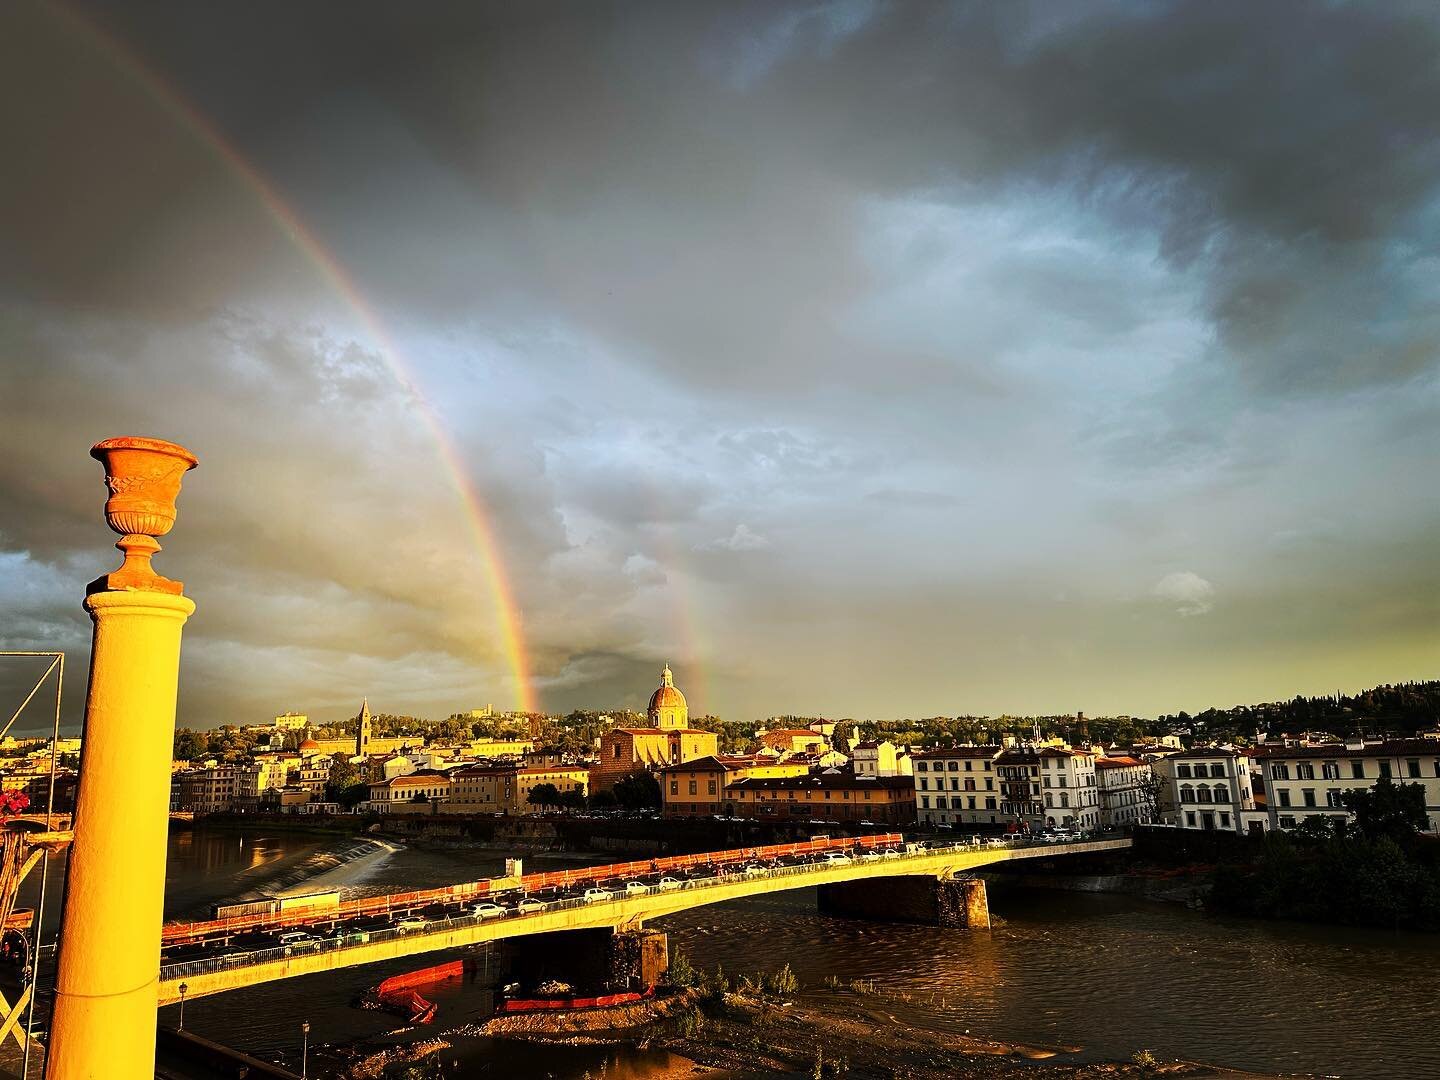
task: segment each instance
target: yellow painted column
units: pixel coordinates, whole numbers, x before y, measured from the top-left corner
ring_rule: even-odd
[[[187,450],[154,439],[109,439],[91,452],[105,464],[111,497],[106,507],[107,522],[124,537],[117,545],[127,555],[123,568],[92,583],[84,605],[94,621],[82,760],[64,909],[47,1075],[52,1080],[153,1080],[158,971],[166,863],[171,763],[182,627],[195,608],[177,583],[155,575],[148,561],[173,521],[180,475],[196,462]]]

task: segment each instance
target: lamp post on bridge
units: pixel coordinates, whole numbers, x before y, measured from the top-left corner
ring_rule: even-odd
[[[184,473],[198,464],[195,455],[178,445],[153,438],[123,437],[98,442],[90,452],[105,468],[105,521],[117,534],[125,563],[87,586],[84,606],[93,621],[91,661],[85,711],[85,732],[57,967],[47,1080],[154,1080],[155,1026],[168,826],[170,773],[182,628],[196,608],[179,583],[157,575],[149,561],[176,520],[175,502]]]
[[[184,1020],[185,998],[189,986],[183,981],[178,985],[179,1001],[179,1020],[177,1030],[184,1031]]]
[[[308,1080],[308,1037],[311,1026],[309,1020],[304,1020],[301,1025],[302,1035],[302,1067],[301,1080]]]

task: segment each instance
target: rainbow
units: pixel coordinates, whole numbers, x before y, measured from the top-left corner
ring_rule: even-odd
[[[90,38],[121,72],[144,90],[145,94],[210,151],[258,198],[265,211],[356,317],[393,378],[412,403],[435,448],[438,461],[456,493],[491,595],[503,653],[515,684],[517,707],[524,712],[539,712],[523,635],[521,616],[485,508],[435,410],[421,390],[408,362],[376,311],[346,269],[260,171],[214,125],[174,87],[168,84],[122,41],[64,5],[54,4],[46,8],[60,12],[71,26]]]

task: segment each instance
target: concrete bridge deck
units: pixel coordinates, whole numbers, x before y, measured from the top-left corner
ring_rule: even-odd
[[[550,903],[544,911],[484,919],[467,915],[432,923],[423,930],[384,929],[323,940],[317,948],[274,949],[164,966],[160,969],[159,1004],[178,1002],[180,983],[185,983],[187,1000],[261,983],[522,936],[598,928],[636,929],[649,920],[687,909],[765,893],[874,878],[913,876],[945,877],[1006,861],[1116,851],[1132,846],[1129,838],[1065,843],[993,846],[962,843],[910,852],[870,852],[851,861],[834,864],[815,862],[769,868],[759,872],[725,868],[714,877],[683,881],[676,887],[651,886],[604,901],[562,900]]]

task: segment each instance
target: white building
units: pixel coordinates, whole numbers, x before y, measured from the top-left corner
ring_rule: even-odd
[[[1286,746],[1266,745],[1250,750],[1255,768],[1255,788],[1264,788],[1271,827],[1290,829],[1312,816],[1349,817],[1340,800],[1343,793],[1354,788],[1371,788],[1384,776],[1399,784],[1418,784],[1424,791],[1429,831],[1440,832],[1440,741],[1422,738],[1395,740],[1353,739],[1343,743]]]
[[[1040,791],[1043,808],[1043,825],[1095,828],[1101,824],[1101,808],[1096,766],[1098,755],[1094,750],[1047,746],[1035,751],[1039,765]]]
[[[1008,819],[1000,809],[999,775],[995,763],[1002,750],[999,746],[967,746],[919,751],[912,755],[917,817],[920,824],[947,825],[1002,824]]]
[[[1188,829],[1215,830],[1242,833],[1263,831],[1266,827],[1266,812],[1255,800],[1254,768],[1250,759],[1240,752],[1212,746],[1166,756],[1154,761],[1152,766],[1162,785],[1161,817],[1164,822]]]
[[[1100,801],[1100,824],[1105,827],[1126,827],[1137,824],[1146,824],[1157,820],[1158,809],[1155,794],[1155,775],[1149,763],[1127,756],[1100,757],[1094,762]]]
[[[880,776],[913,775],[913,763],[909,753],[890,742],[869,740],[856,744],[851,751],[850,758],[857,776]]]

